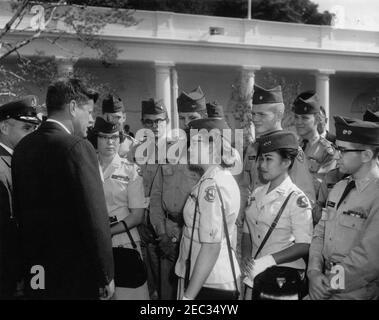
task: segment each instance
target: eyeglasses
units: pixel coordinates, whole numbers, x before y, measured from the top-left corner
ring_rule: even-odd
[[[147,126],[151,127],[155,124],[157,126],[161,123],[167,120],[167,118],[163,118],[165,119],[158,119],[154,120],[148,119],[143,120],[143,123]]]
[[[119,138],[120,140],[120,135],[105,136],[105,135],[98,134],[98,138],[105,140],[109,141],[107,140],[113,141],[113,142],[118,140]]]
[[[362,152],[366,150],[360,149],[346,149],[342,147],[336,146],[335,148],[337,152],[342,153],[340,154],[344,154],[350,152]]]

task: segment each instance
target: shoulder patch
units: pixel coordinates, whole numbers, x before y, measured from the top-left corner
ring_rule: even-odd
[[[206,188],[204,192],[205,192],[205,194],[204,199],[209,202],[214,202],[214,201],[216,197],[216,187],[214,186],[210,186]]]
[[[302,195],[300,196],[299,196],[296,202],[297,206],[301,208],[307,208],[309,205],[308,199],[303,195]]]
[[[325,138],[324,137],[320,137],[320,140],[319,140],[321,144],[325,147],[326,151],[329,155],[334,155],[335,151],[333,147],[332,143]]]

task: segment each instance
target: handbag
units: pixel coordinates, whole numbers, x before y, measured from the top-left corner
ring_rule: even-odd
[[[146,267],[137,248],[137,246],[124,220],[120,222],[124,225],[124,226],[130,240],[133,248],[116,247],[112,248],[113,250],[113,254],[115,270],[115,285],[118,287],[135,288],[139,287],[145,283],[147,279],[147,272]]]
[[[194,300],[238,300],[240,294],[237,283],[235,268],[232,253],[230,241],[229,234],[227,227],[224,205],[220,190],[216,183],[216,189],[220,199],[223,219],[223,226],[226,237],[229,258],[231,265],[235,287],[235,290],[230,290],[213,288],[205,287],[203,286]],[[198,201],[200,189],[199,185],[199,191],[196,200],[193,222],[189,252],[186,262],[185,284],[185,288],[187,288],[189,283],[191,263],[191,255],[195,224],[199,203]]]
[[[254,278],[252,297],[253,300],[300,300],[302,291],[305,282],[302,278],[299,270],[294,268],[282,266],[274,266],[269,268]],[[287,197],[284,202],[266,234],[254,257],[256,259],[276,226],[290,198],[294,191],[292,191]]]

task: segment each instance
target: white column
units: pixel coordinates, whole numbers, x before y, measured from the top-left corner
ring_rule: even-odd
[[[178,76],[177,71],[174,67],[171,69],[172,91],[172,118],[171,129],[173,129],[175,133],[177,131],[175,130],[179,128],[179,119],[177,103],[178,93]]]
[[[170,129],[172,125],[172,115],[171,92],[171,80],[170,69],[175,66],[172,62],[156,61],[155,64],[155,76],[156,84],[155,99],[162,99],[166,108],[169,120],[169,124],[167,128],[170,136]]]
[[[329,79],[330,75],[335,74],[334,70],[325,69],[321,69],[316,72],[315,76],[316,82],[316,91],[318,95],[320,100],[320,104],[324,107],[326,115],[327,118],[330,119],[329,115],[330,113],[330,104],[329,83]],[[328,120],[327,128],[329,131],[329,122]]]
[[[74,73],[74,66],[78,59],[76,58],[71,57],[57,56],[55,59],[57,66],[58,75],[59,77],[68,76],[72,76]]]

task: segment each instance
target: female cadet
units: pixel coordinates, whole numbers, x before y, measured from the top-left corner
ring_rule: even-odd
[[[94,145],[98,152],[98,156],[103,176],[103,185],[111,227],[112,241],[112,247],[119,247],[132,248],[131,240],[126,232],[125,223],[132,237],[137,246],[137,249],[141,255],[140,237],[136,227],[143,221],[144,208],[146,207],[144,192],[143,181],[138,166],[120,158],[118,151],[122,134],[119,125],[106,122],[103,118],[97,117],[93,131],[94,136],[90,137],[90,140]],[[147,284],[146,281],[143,285],[137,288],[129,288],[121,287],[116,285],[114,299],[118,300],[149,299]]]
[[[259,169],[263,177],[268,183],[257,188],[249,198],[242,240],[242,271],[246,277],[244,282],[248,285],[245,298],[251,299],[251,288],[255,283],[253,279],[269,268],[276,265],[293,268],[299,271],[300,275],[299,280],[304,279],[305,261],[301,258],[307,255],[312,237],[312,216],[310,202],[304,194],[292,181],[288,173],[297,155],[298,143],[295,135],[288,131],[281,131],[259,138]],[[266,234],[282,207],[283,211],[276,226],[266,242],[262,244]],[[299,295],[302,289],[301,285],[304,281],[299,281]]]
[[[220,135],[213,136],[209,139],[208,131],[215,129],[230,129],[223,119],[201,119],[190,122],[190,129],[206,129],[191,137],[190,156],[190,169],[204,172],[200,180],[193,188],[187,200],[183,210],[184,228],[180,245],[180,251],[175,271],[179,277],[178,298],[183,300],[200,299],[235,299],[238,293],[237,284],[240,273],[238,264],[234,253],[235,241],[230,245],[230,239],[235,240],[236,228],[235,223],[239,211],[240,197],[238,185],[230,172],[227,168],[233,165],[236,159],[235,150],[230,147],[230,143]],[[205,156],[209,156],[210,161],[203,160]],[[202,161],[198,161],[201,153]],[[224,231],[226,226],[228,232]],[[224,216],[226,222],[224,226]]]

